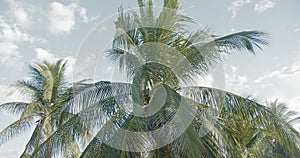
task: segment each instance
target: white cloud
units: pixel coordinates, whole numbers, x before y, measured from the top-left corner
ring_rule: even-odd
[[[255,7],[255,11],[259,12],[260,13],[265,11],[269,9],[274,7],[276,3],[271,0],[261,0],[257,3],[256,3]]]
[[[24,66],[24,62],[21,61],[22,57],[19,55],[18,46],[15,44],[11,42],[0,42],[0,62],[7,70],[11,70],[18,71],[18,72],[22,71]]]
[[[57,59],[54,54],[51,53],[46,50],[45,50],[41,48],[37,48],[35,49],[36,53],[36,57],[38,61],[47,61],[51,63],[55,63],[53,62],[57,61]]]
[[[277,70],[275,70],[257,78],[253,83],[253,86],[258,93],[258,95],[266,98],[269,100],[275,100],[277,97],[281,102],[285,102],[291,109],[292,110],[300,112],[299,104],[300,102],[300,92],[298,87],[300,80],[300,60],[299,60],[287,66],[285,66]]]
[[[84,23],[88,23],[89,19],[88,15],[87,17],[87,12],[85,8],[81,8],[79,12],[79,15],[82,19]]]
[[[10,9],[12,9],[8,12],[4,12],[3,16],[0,15],[0,64],[4,66],[5,70],[21,72],[22,71],[24,67],[24,63],[22,60],[23,57],[20,52],[19,49],[20,44],[28,43],[30,44],[34,43],[32,42],[39,39],[30,35],[25,32],[24,31],[23,27],[29,23],[28,19],[28,15],[24,9],[18,4],[14,2],[16,1],[9,1],[10,3]],[[11,15],[13,16],[8,16]]]
[[[231,65],[230,67],[229,65],[229,69],[226,69],[225,80],[225,85],[227,90],[232,91],[236,93],[240,93],[240,92],[244,93],[244,90],[248,88],[249,88],[248,78],[247,77],[242,75],[238,75],[237,71],[238,71],[239,68]]]
[[[27,33],[22,32],[20,28],[16,24],[12,24],[12,25],[7,23],[4,19],[4,18],[0,16],[0,30],[1,28],[0,36],[0,40],[4,41],[17,42],[21,41],[24,42],[32,42],[33,40],[32,36],[31,38]]]
[[[300,62],[296,62],[288,66],[285,66],[281,68],[278,70],[273,71],[266,74],[257,78],[255,81],[255,83],[259,83],[266,82],[270,79],[278,78],[282,79],[283,78],[288,78],[295,75],[300,75]]]
[[[40,10],[36,7],[35,7],[29,3],[28,3],[21,1],[11,0],[7,0],[7,1],[9,5],[9,10],[5,12],[9,18],[10,22],[22,28],[26,29],[32,24],[32,20],[34,20],[37,18],[32,18],[31,15],[41,15],[39,14],[33,14],[38,10]]]
[[[259,13],[261,13],[269,9],[274,7],[277,4],[274,1],[270,0],[258,0],[258,1],[255,5],[254,10]],[[253,2],[253,0],[233,0],[230,6],[229,5],[229,10],[232,11],[232,17],[236,17],[237,13],[240,9],[243,6],[247,4],[249,4]]]
[[[80,19],[79,20],[87,24],[90,19],[87,15],[87,10],[84,8],[79,6],[75,3],[71,3],[68,5],[64,5],[58,2],[54,2],[52,3],[51,4],[51,10],[49,14],[49,23],[50,21],[49,30],[50,32],[56,34],[70,33],[73,28],[74,30],[75,22],[76,24],[77,15],[78,15]]]
[[[0,19],[0,41],[7,42],[13,42],[17,44],[21,43],[22,42],[28,42],[31,44],[34,42],[44,43],[45,39],[33,35],[28,33],[27,30],[31,24],[35,23],[37,22],[39,18],[43,17],[42,10],[41,12],[42,9],[32,5],[29,3],[23,3],[22,1],[6,0],[9,4],[8,10],[7,11],[1,12]]]
[[[300,31],[300,27],[299,24],[296,24],[294,27],[294,31],[297,32],[299,32]]]
[[[231,10],[233,15],[231,16],[234,17],[237,15],[237,11],[243,6],[246,4],[250,3],[252,1],[250,0],[235,0],[231,3],[231,7],[230,5],[229,10]]]
[[[18,58],[20,58],[18,50],[18,46],[13,43],[9,42],[1,42],[0,45],[0,55],[1,63],[5,65],[5,66],[12,65],[17,65],[19,64]],[[17,60],[18,62],[17,61],[18,64],[12,62],[16,62]]]
[[[19,49],[18,43],[25,42],[33,43],[33,38],[29,35],[21,30],[17,24],[10,24],[5,21],[4,17],[0,16],[0,30],[1,28],[0,35],[0,62],[7,70],[22,71],[22,70],[24,66],[24,62],[21,61],[22,57],[18,49]]]
[[[5,66],[7,71],[10,71],[15,73],[22,72],[24,68],[25,64],[22,60],[23,59],[19,56],[10,56],[6,57],[2,57],[1,59],[1,63]]]
[[[18,46],[16,44],[9,42],[0,42],[0,56],[10,56],[17,55],[18,53]]]
[[[24,12],[26,11],[22,8],[19,8],[14,11],[14,16],[15,14],[16,19],[18,22],[19,23],[23,26],[25,26],[25,27],[29,25],[29,20],[27,12]]]
[[[212,77],[212,81],[211,86],[215,88],[221,89],[225,89],[225,69],[223,64],[221,63],[217,65],[213,68],[215,69],[212,69],[211,73]]]
[[[51,2],[51,10],[49,16],[49,21],[50,23],[49,28],[50,32],[57,34],[64,33],[70,33],[71,29],[73,29],[75,22],[75,8],[78,6],[74,3],[72,3],[66,6],[62,4],[57,2],[53,2],[52,4]]]

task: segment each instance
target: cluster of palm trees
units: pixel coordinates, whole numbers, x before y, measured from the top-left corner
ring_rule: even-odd
[[[66,62],[60,60],[53,64],[46,62],[30,66],[31,76],[30,80],[18,81],[15,85],[22,94],[30,98],[31,102],[11,102],[0,105],[0,110],[20,115],[20,119],[10,125],[0,132],[0,145],[29,129],[34,129],[21,157],[145,157],[157,158],[178,157],[204,158],[209,157],[296,157],[300,155],[300,134],[288,123],[300,119],[285,117],[295,113],[289,113],[275,102],[269,107],[261,105],[251,100],[223,90],[205,87],[191,86],[192,81],[197,80],[197,76],[205,76],[213,66],[222,60],[225,54],[229,54],[234,51],[247,51],[254,53],[255,49],[267,44],[267,35],[259,31],[244,31],[221,37],[216,36],[203,29],[192,33],[187,26],[194,20],[179,13],[179,0],[163,0],[163,6],[157,16],[153,11],[152,0],[138,0],[139,12],[130,12],[126,13],[120,8],[118,20],[114,22],[117,30],[111,49],[107,50],[108,57],[117,63],[121,70],[125,70],[129,83],[118,83],[106,81],[91,83],[84,81],[73,83],[68,83],[65,76]],[[155,148],[153,144],[159,144],[158,140],[136,135],[133,140],[129,134],[119,135],[123,130],[139,133],[154,131],[163,127],[176,117],[179,120],[186,120],[186,115],[176,115],[182,108],[183,101],[192,107],[193,119],[187,124],[181,123],[187,126],[181,133],[165,145]],[[146,117],[133,115],[136,109],[148,108],[157,103],[155,98],[164,98],[162,105],[153,115]],[[175,126],[169,126],[170,129],[161,134],[171,136],[180,130]],[[156,94],[159,87],[164,90],[164,97]],[[109,143],[114,141],[119,142],[117,147]],[[278,113],[276,108],[283,110]]]

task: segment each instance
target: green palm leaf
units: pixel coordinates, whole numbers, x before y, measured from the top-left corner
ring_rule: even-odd
[[[245,124],[251,124],[251,126],[255,127],[255,131],[248,141],[245,144],[244,148],[247,149],[247,145],[253,144],[253,142],[258,136],[255,132],[259,132],[268,137],[262,138],[269,140],[274,140],[273,139],[290,153],[295,156],[300,153],[299,144],[300,136],[298,132],[291,126],[272,113],[268,108],[254,102],[231,93],[220,90],[208,88],[196,87],[187,87],[180,90],[196,102],[198,98],[197,96],[203,96],[203,90],[208,89],[211,94],[209,99],[219,99],[219,96],[215,95],[211,92],[219,91],[219,93],[225,93],[225,99],[223,104],[219,105],[219,110],[221,110],[218,117],[219,117],[220,123],[216,122],[215,127],[219,129],[219,133],[222,135],[217,138],[224,138],[223,143],[229,146],[228,148],[236,146],[241,143],[239,139],[244,139],[244,137],[240,138],[241,134],[235,133],[234,129],[235,130],[246,130],[242,128],[240,129],[236,125],[242,125],[242,122],[234,122],[237,123],[233,126],[229,124],[228,120],[231,120],[235,117],[241,118],[241,120],[245,121]],[[259,140],[257,141],[263,141],[260,143],[265,143],[265,141]],[[273,146],[271,144],[270,144],[264,146]]]
[[[28,104],[29,103],[19,102],[8,102],[10,103],[5,103],[1,105],[0,106],[0,111],[3,111],[8,112],[14,114],[20,114],[25,108]]]
[[[0,144],[2,144],[16,137],[16,136],[21,134],[29,130],[30,128],[33,124],[33,119],[26,119],[26,121],[22,121],[18,120],[14,122],[8,126],[0,132]]]

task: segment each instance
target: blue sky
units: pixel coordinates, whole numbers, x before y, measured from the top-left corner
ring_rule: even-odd
[[[291,109],[300,112],[300,91],[299,87],[300,77],[300,19],[299,0],[221,0],[182,0],[184,13],[192,17],[203,25],[209,27],[216,35],[223,35],[244,30],[263,30],[270,34],[270,45],[253,55],[245,52],[235,53],[227,57],[223,65],[221,65],[204,80],[202,84],[224,89],[245,96],[251,95],[262,103],[267,99],[271,101],[277,98],[282,102],[287,103]],[[76,56],[84,39],[93,28],[101,23],[114,20],[112,15],[116,14],[119,6],[123,4],[124,8],[136,8],[136,1],[122,0],[107,1],[102,0],[98,1],[69,0],[61,1],[46,0],[42,2],[31,0],[24,1],[0,0],[0,103],[21,99],[15,96],[4,96],[8,85],[19,79],[26,79],[27,73],[26,65],[37,61],[46,60],[54,61],[60,58],[67,58],[69,63],[68,73],[70,77],[77,60]],[[22,152],[28,133],[14,141],[0,146],[0,157],[15,157]],[[1,112],[0,119],[0,130],[16,118]],[[101,65],[105,68],[97,75],[101,79],[109,79],[111,69],[110,65]],[[219,84],[215,82],[221,74],[225,79],[225,84]],[[113,28],[104,28],[103,32],[114,31]],[[111,38],[109,35],[102,38]],[[158,1],[154,3],[159,5]]]

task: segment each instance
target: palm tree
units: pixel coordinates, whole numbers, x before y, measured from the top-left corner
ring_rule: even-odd
[[[288,123],[292,125],[293,125],[300,122],[300,117],[296,115],[300,115],[298,113],[294,111],[290,111],[285,103],[278,102],[278,99],[274,100],[276,101],[270,102],[266,101],[267,106],[269,107],[270,111]]]
[[[152,1],[138,0],[139,13],[132,11],[125,14],[121,8],[116,22],[116,33],[111,49],[107,50],[108,56],[119,65],[121,71],[125,71],[128,77],[129,83],[120,83],[102,82],[96,83],[73,97],[72,101],[64,107],[75,114],[58,129],[34,151],[33,157],[49,157],[69,150],[68,142],[72,142],[73,138],[81,139],[86,134],[81,130],[86,127],[94,137],[81,146],[82,153],[80,157],[202,157],[246,157],[261,156],[270,157],[274,156],[271,143],[276,142],[294,157],[300,154],[299,133],[286,123],[275,115],[267,108],[250,100],[222,90],[205,87],[191,86],[191,82],[197,80],[197,76],[205,76],[214,65],[222,60],[224,55],[237,51],[247,51],[254,53],[255,49],[267,44],[266,34],[259,31],[243,31],[221,37],[213,35],[204,29],[192,33],[187,26],[194,20],[179,13],[179,0],[163,0],[163,7],[157,17],[154,12]],[[240,133],[240,129],[253,129],[244,133]],[[157,106],[161,107],[156,111],[150,108]],[[47,153],[48,148],[53,149],[51,154]],[[246,137],[245,141],[240,141],[242,137]],[[266,146],[261,150],[262,145]],[[270,133],[265,131],[275,131]]]
[[[238,145],[236,146],[240,152],[244,154],[244,157],[250,156],[259,157],[293,157],[293,155],[284,149],[285,148],[278,144],[274,138],[273,139],[274,131],[272,128],[265,128],[263,131],[260,127],[248,120],[243,116],[238,116],[230,114],[226,114],[224,117],[227,121],[226,129],[230,132],[235,133],[232,136]],[[292,122],[296,123],[299,118],[294,116],[298,113],[292,111],[289,113],[286,105],[282,103],[278,103],[278,100],[274,100],[276,101],[270,103],[266,101],[267,107],[273,114],[277,115],[276,117],[290,124],[289,120],[293,120]],[[249,96],[247,98],[253,101],[256,100]]]
[[[270,111],[278,117],[290,125],[294,125],[300,122],[300,118],[298,113],[294,111],[290,111],[285,103],[278,102],[278,99],[274,100],[276,101],[270,102],[269,103],[266,99],[266,104]],[[290,153],[285,150],[284,147],[283,147],[275,141],[273,143],[273,152],[279,157],[292,157]],[[274,131],[269,131],[269,133],[273,132]]]
[[[27,157],[31,155],[34,150],[68,119],[72,114],[61,109],[62,105],[69,101],[73,96],[74,90],[66,80],[65,74],[66,64],[63,60],[58,60],[54,65],[44,61],[42,64],[37,64],[30,66],[29,65],[31,76],[30,80],[25,80],[19,81],[13,86],[30,102],[10,102],[0,105],[0,110],[14,114],[20,115],[19,119],[8,126],[0,132],[0,145],[12,139],[30,129],[34,126],[34,130],[29,140],[21,157]],[[48,148],[49,151],[53,149]]]

